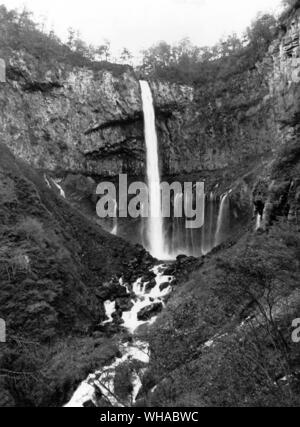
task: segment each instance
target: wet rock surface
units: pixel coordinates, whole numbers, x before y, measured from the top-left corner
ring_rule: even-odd
[[[143,321],[147,321],[161,312],[163,308],[163,304],[161,303],[155,303],[151,305],[146,307],[139,312],[138,315],[138,320]]]

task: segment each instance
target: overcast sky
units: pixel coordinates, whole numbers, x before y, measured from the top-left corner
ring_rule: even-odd
[[[128,47],[134,54],[160,40],[166,40],[170,44],[188,36],[193,42],[199,45],[211,45],[215,43],[222,37],[234,32],[241,33],[255,17],[259,11],[276,11],[282,0],[85,0],[81,1],[71,0],[0,0],[0,3],[4,4],[9,8],[21,8],[25,6],[32,11],[38,20],[46,20],[47,28],[53,28],[62,39],[66,38],[67,30],[70,26],[79,30],[83,39],[89,43],[101,44],[105,38],[111,40],[114,54],[124,46]]]

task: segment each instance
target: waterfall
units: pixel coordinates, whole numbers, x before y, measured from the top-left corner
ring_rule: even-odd
[[[117,218],[118,205],[116,201],[114,201],[114,211],[113,224],[113,228],[111,232],[111,234],[115,235],[115,237],[118,233],[118,216]]]
[[[257,214],[256,224],[255,231],[257,231],[261,228],[262,222],[262,216],[259,214]]]
[[[223,239],[225,224],[227,222],[229,213],[229,193],[225,193],[221,198],[221,202],[219,212],[217,223],[217,227],[215,239],[215,245],[217,246],[221,244]]]
[[[164,244],[164,242],[162,208],[160,182],[158,144],[155,122],[155,113],[152,94],[148,82],[144,81],[140,81],[141,92],[142,96],[144,119],[144,127],[147,156],[147,174],[149,194],[149,214],[147,234],[149,242],[149,251],[151,255],[159,259],[166,259]]]
[[[61,181],[60,180],[56,180],[52,179],[53,184],[54,184],[59,191],[60,192],[60,196],[66,199],[66,196],[64,191],[60,185]]]

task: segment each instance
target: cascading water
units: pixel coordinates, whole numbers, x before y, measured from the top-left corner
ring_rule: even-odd
[[[155,122],[155,113],[152,94],[149,84],[145,81],[140,81],[141,92],[142,96],[144,119],[144,123],[145,139],[147,155],[147,174],[149,194],[149,213],[147,234],[149,243],[149,252],[155,257],[159,259],[167,259],[168,257],[165,252],[164,239],[162,209],[159,166],[158,145]]]
[[[114,201],[114,213],[113,224],[113,228],[111,232],[111,234],[115,235],[115,237],[118,233],[118,216],[117,218],[118,205],[116,201]]]
[[[186,229],[186,214],[175,215],[168,218],[163,218],[162,205],[161,180],[159,166],[159,149],[155,121],[155,109],[151,89],[147,81],[140,81],[144,120],[144,130],[146,150],[146,171],[149,194],[149,207],[148,218],[143,218],[139,220],[125,223],[118,220],[117,216],[118,208],[117,203],[114,204],[114,211],[115,215],[112,226],[108,230],[113,234],[129,240],[134,244],[140,243],[156,258],[163,261],[173,261],[178,255],[197,256],[205,255],[225,240],[231,231],[228,222],[232,222],[230,214],[230,196],[231,190],[222,196],[220,205],[217,198],[213,192],[205,196],[204,215],[204,223],[202,227],[194,229]],[[174,207],[184,208],[185,213],[191,201],[191,194],[177,192],[174,196]],[[141,210],[144,211],[144,205]]]
[[[201,251],[202,249],[202,254],[205,255],[210,252],[213,248],[215,243],[214,229],[215,225],[215,197],[212,191],[208,197],[207,195],[207,199],[205,215],[205,222],[203,227],[202,238],[202,244]]]
[[[262,216],[259,214],[257,214],[256,222],[255,231],[257,231],[261,229],[262,221]]]
[[[224,235],[227,230],[225,230],[226,226],[227,221],[228,222],[230,206],[229,208],[229,193],[225,193],[221,198],[221,202],[219,212],[217,223],[217,226],[215,240],[215,245],[217,246],[221,244],[223,240]]]
[[[148,290],[149,281],[143,282],[143,278],[141,278],[131,285],[125,284],[120,278],[120,285],[125,287],[128,293],[132,298],[132,308],[128,311],[122,312],[123,328],[130,334],[131,338],[126,342],[121,341],[119,347],[121,356],[115,360],[109,365],[94,373],[89,375],[87,379],[81,383],[66,407],[82,407],[88,402],[92,402],[96,406],[102,406],[96,395],[100,393],[106,406],[118,407],[131,406],[135,404],[142,386],[141,377],[149,364],[150,360],[150,352],[149,343],[138,340],[135,334],[139,327],[153,324],[157,318],[157,314],[153,313],[149,319],[140,320],[139,315],[141,310],[153,307],[155,304],[163,307],[165,305],[164,300],[172,290],[172,283],[174,278],[165,274],[166,265],[159,265],[150,270],[155,276],[155,286]],[[132,391],[127,398],[121,398],[116,394],[115,385],[116,373],[117,369],[126,364],[133,364],[132,375],[131,379]],[[108,320],[102,323],[103,326],[111,324],[114,322],[113,314],[117,311],[115,302],[109,300],[104,303],[106,313]],[[136,363],[139,366],[138,371]]]

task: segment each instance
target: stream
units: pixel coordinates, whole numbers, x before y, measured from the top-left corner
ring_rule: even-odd
[[[135,333],[141,325],[152,325],[156,320],[159,313],[165,305],[164,299],[172,292],[172,285],[173,277],[165,275],[165,271],[168,266],[163,264],[155,267],[149,271],[155,273],[155,286],[149,289],[150,282],[143,282],[142,278],[138,279],[132,286],[132,289],[120,279],[120,284],[127,288],[128,294],[132,295],[132,307],[130,311],[123,312],[122,319],[124,323],[122,326],[131,334],[126,343],[119,342],[119,349],[122,356],[114,361],[111,365],[104,367],[100,370],[88,376],[86,380],[81,383],[70,401],[65,407],[84,407],[88,402],[92,402],[94,406],[99,407],[99,397],[101,397],[101,401],[107,404],[104,406],[121,407],[126,407],[133,406],[136,402],[142,387],[141,377],[146,370],[150,360],[150,349],[148,343],[138,340]],[[116,370],[122,365],[127,363],[136,364],[137,368],[131,371],[131,378],[132,392],[125,398],[121,398],[115,394],[115,386]],[[110,301],[106,301],[105,304],[106,315],[108,319],[101,325],[107,325],[113,322],[113,315],[116,309],[115,302]]]

